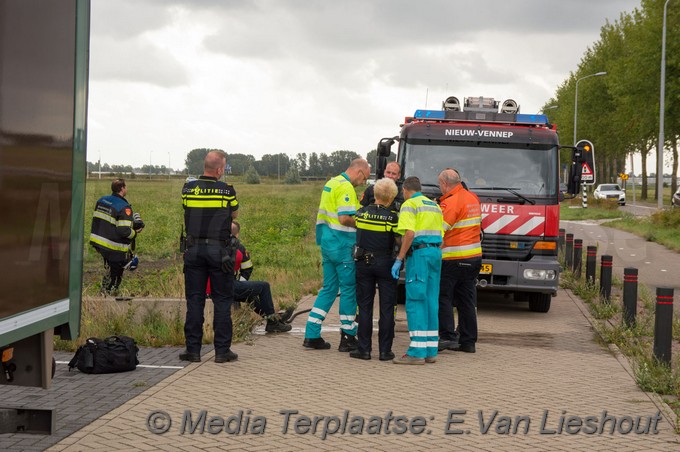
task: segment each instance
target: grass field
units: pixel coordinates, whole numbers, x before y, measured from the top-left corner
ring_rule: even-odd
[[[321,286],[321,271],[320,254],[314,242],[314,226],[322,182],[312,182],[299,185],[267,183],[252,186],[235,181],[239,205],[239,221],[242,225],[241,239],[251,254],[255,267],[253,278],[271,282],[275,300],[286,306],[294,305],[302,295],[316,292]],[[180,195],[183,180],[176,179],[156,181],[140,180],[128,180],[128,200],[147,224],[137,240],[137,253],[140,259],[139,268],[133,272],[126,271],[121,288],[121,296],[182,298],[185,294],[179,240],[183,217]],[[89,244],[84,252],[84,295],[96,295],[99,291],[99,282],[104,269],[101,258]],[[86,211],[90,212],[99,197],[110,193],[110,180],[88,180],[86,188]],[[86,218],[85,237],[87,243],[92,218]]]

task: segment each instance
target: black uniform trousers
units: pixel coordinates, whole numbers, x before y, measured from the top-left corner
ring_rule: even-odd
[[[259,315],[264,317],[275,313],[270,284],[265,281],[254,281],[248,280],[244,281],[238,280],[234,280],[234,300],[238,302],[252,302],[254,311]]]
[[[473,259],[447,260],[442,260],[439,302],[439,332],[440,340],[457,340],[462,345],[472,345],[476,343],[478,334],[476,309],[477,303],[476,281],[481,267],[482,258],[471,258]],[[454,306],[457,310],[459,319],[458,336],[456,332],[453,311]]]
[[[226,250],[226,246],[199,243],[187,249],[184,256],[185,293],[187,301],[187,309],[184,329],[187,353],[200,353],[203,335],[204,311],[206,295],[206,286],[209,277],[211,282],[211,296],[214,307],[214,316],[213,321],[215,354],[226,354],[231,345],[232,332],[231,305],[233,301],[233,291],[234,277],[222,271],[222,257]]]
[[[356,282],[358,313],[358,328],[357,332],[358,346],[358,351],[371,353],[372,348],[373,312],[376,284],[377,282],[379,293],[379,320],[378,325],[379,353],[391,352],[394,337],[396,296],[397,292],[397,281],[391,275],[391,270],[394,260],[391,256],[385,255],[373,258],[369,264],[363,259],[356,261]]]
[[[129,261],[129,253],[121,251],[110,250],[105,248],[95,247],[95,248],[103,258],[105,265],[105,269],[109,274],[105,274],[102,280],[102,290],[108,292],[117,290],[121,283],[125,266]]]

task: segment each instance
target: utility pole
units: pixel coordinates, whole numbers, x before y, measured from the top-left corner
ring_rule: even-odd
[[[665,68],[666,64],[665,60],[666,46],[666,29],[667,7],[670,0],[666,0],[664,4],[663,18],[662,37],[661,63],[660,90],[660,105],[659,128],[658,148],[657,157],[657,209],[663,209],[663,150],[665,142],[664,125],[665,101]]]

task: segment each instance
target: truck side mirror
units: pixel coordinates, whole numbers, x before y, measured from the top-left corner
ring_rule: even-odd
[[[376,180],[380,179],[384,177],[384,172],[387,162],[387,160],[391,153],[391,148],[397,139],[398,141],[398,137],[394,137],[392,138],[384,138],[380,140],[377,146],[376,151],[376,167],[375,172],[376,176]]]

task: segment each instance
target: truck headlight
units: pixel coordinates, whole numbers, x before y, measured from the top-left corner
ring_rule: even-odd
[[[527,269],[526,269],[525,269],[523,273],[524,278],[530,280],[554,280],[556,277],[556,271],[554,270]]]

